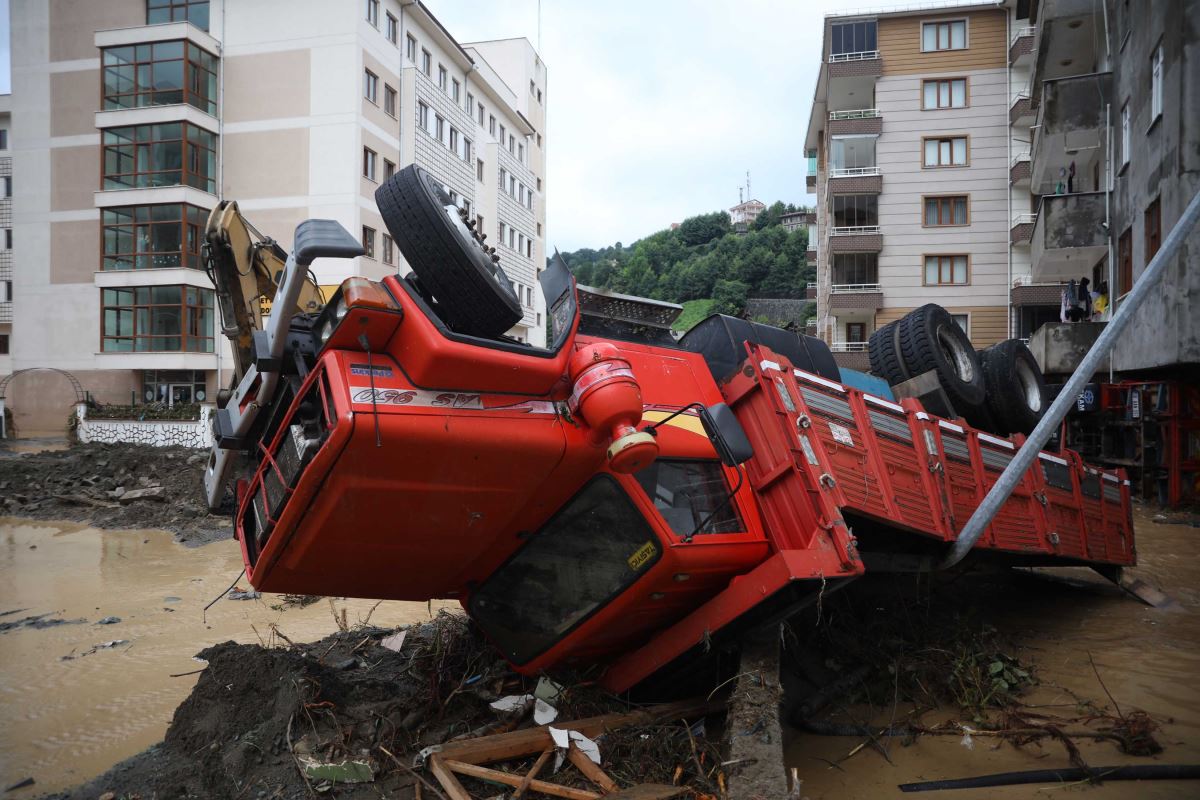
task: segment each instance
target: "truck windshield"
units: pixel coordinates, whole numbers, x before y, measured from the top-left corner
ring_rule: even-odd
[[[629,587],[657,561],[662,551],[649,525],[613,478],[600,474],[586,486],[473,594],[469,602],[471,615],[514,664],[523,664],[541,654],[603,605]]]
[[[727,501],[729,496],[719,462],[715,461],[660,459],[635,475],[642,488],[676,535],[684,537],[693,533],[704,534],[737,532],[743,529],[732,503]],[[702,529],[697,532],[697,526],[711,515]]]

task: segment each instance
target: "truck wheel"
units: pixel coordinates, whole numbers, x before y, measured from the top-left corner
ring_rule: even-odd
[[[1044,378],[1035,358],[1020,339],[1008,339],[983,351],[980,358],[986,388],[987,404],[993,418],[1010,433],[1029,434],[1040,420],[1049,403]]]
[[[868,353],[871,370],[874,374],[884,379],[893,386],[907,380],[908,376],[904,372],[904,368],[899,355],[895,346],[895,327],[897,323],[893,322],[875,331],[868,340]]]
[[[410,164],[376,189],[375,197],[380,213],[397,246],[421,282],[434,296],[446,324],[456,332],[483,337],[501,336],[522,318],[521,306],[512,284],[477,232],[472,230],[440,183],[423,169]]]
[[[908,374],[915,376],[930,370],[936,371],[942,387],[957,412],[966,417],[973,407],[981,405],[985,398],[984,380],[977,355],[968,337],[944,308],[935,304],[928,304],[911,312],[898,322],[901,355]]]

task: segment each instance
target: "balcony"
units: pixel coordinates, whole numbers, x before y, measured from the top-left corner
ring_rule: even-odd
[[[0,302],[0,324],[7,324],[12,323],[13,317],[13,305],[11,301]]]
[[[827,191],[831,194],[861,194],[880,193],[882,189],[882,175],[879,166],[841,168],[830,170],[827,183]]]
[[[871,226],[831,227],[829,242],[831,252],[839,253],[852,252],[880,252],[882,248],[882,236],[880,227],[876,224]]]
[[[1020,93],[1014,99],[1010,107],[1009,114],[1010,126],[1021,126],[1026,127],[1032,124],[1036,116],[1032,108],[1032,102],[1029,96],[1024,93]]]
[[[828,301],[831,310],[852,311],[866,311],[873,312],[882,306],[883,298],[880,283],[834,283],[830,288],[830,293]]]
[[[1020,214],[1014,217],[1010,231],[1010,243],[1015,246],[1028,246],[1032,238],[1038,214],[1032,213],[1025,214]]]
[[[1108,239],[1101,224],[1105,218],[1105,193],[1100,192],[1042,196],[1031,240],[1031,277],[1034,282],[1046,282],[1090,275],[1092,267],[1108,253]]]
[[[1090,181],[1094,166],[1101,163],[1106,147],[1106,105],[1112,102],[1112,72],[1104,72],[1046,81],[1041,88],[1042,95],[1032,148],[1031,165],[1031,189],[1038,194],[1055,194],[1057,189],[1055,185],[1062,169],[1069,169],[1073,163],[1078,182]],[[1078,191],[1082,186],[1077,182],[1072,190]],[[1069,192],[1073,187],[1063,187]],[[1099,186],[1087,186],[1089,190]]]
[[[867,342],[858,342],[835,341],[830,344],[831,352],[840,353],[867,352]]]
[[[874,134],[878,135],[882,133],[882,116],[878,109],[856,109],[848,110],[830,111],[827,130],[830,135]]]
[[[814,267],[818,265],[818,252],[815,248],[811,248],[806,251],[806,260],[807,266]]]
[[[807,151],[806,156],[807,167],[806,186],[810,191],[815,193],[818,168],[817,161],[817,157],[814,151]]]
[[[1010,298],[1013,306],[1050,306],[1059,307],[1064,284],[1055,282],[1049,283],[1034,283],[1030,275],[1024,275],[1014,279],[1014,284],[1010,290]]]
[[[1010,42],[1009,49],[1009,66],[1024,66],[1032,63],[1035,50],[1035,42],[1037,30],[1036,26],[1026,26],[1016,30]]]
[[[1029,187],[1031,175],[1030,154],[1028,151],[1023,151],[1016,154],[1013,158],[1010,164],[1010,184],[1015,187]]]
[[[830,79],[853,77],[878,77],[882,72],[882,61],[878,50],[834,54],[828,57],[828,75]]]
[[[808,300],[815,300],[817,297],[817,283],[813,282],[808,282],[806,286],[806,291],[805,298]]]

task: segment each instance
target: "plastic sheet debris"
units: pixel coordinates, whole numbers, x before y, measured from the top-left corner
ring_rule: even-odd
[[[407,633],[407,628],[391,635],[385,638],[380,642],[381,646],[394,652],[400,652],[403,646]]]
[[[539,680],[533,693],[535,697],[548,703],[553,703],[561,695],[564,690],[563,686],[546,677],[542,676]]]
[[[555,745],[558,749],[554,771],[557,772],[561,767],[566,754],[572,745],[595,764],[599,765],[601,761],[599,748],[596,742],[578,731],[565,729],[559,729],[552,726],[547,729]]]
[[[375,777],[374,770],[370,762],[349,760],[338,762],[324,762],[308,757],[299,757],[306,775],[309,779],[317,781],[328,781],[335,784],[340,783],[360,783],[373,781]]]

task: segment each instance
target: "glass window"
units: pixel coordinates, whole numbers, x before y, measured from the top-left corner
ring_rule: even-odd
[[[854,227],[875,226],[879,225],[878,216],[878,195],[834,195],[833,200],[833,227]]]
[[[439,88],[445,91],[447,87],[448,72],[445,67],[439,64],[438,69],[438,84]]]
[[[845,136],[833,137],[831,141],[831,161],[830,166],[832,170],[868,168],[877,166],[876,159],[876,151],[877,135],[864,135],[862,136]]]
[[[107,271],[185,267],[199,269],[203,267],[201,256],[202,235],[209,213],[203,209],[187,205],[168,204],[162,205],[106,208],[101,211],[103,250],[101,269]]]
[[[966,106],[966,79],[940,79],[923,81],[923,109],[961,108]]]
[[[8,150],[8,130],[6,129],[0,128],[0,150]]]
[[[406,55],[409,60],[415,63],[417,50],[417,40],[409,33],[406,37]]]
[[[1130,110],[1127,102],[1121,109],[1120,118],[1120,150],[1121,164],[1123,165],[1128,163],[1130,159]]]
[[[428,133],[432,133],[430,119],[429,107],[423,102],[418,101],[418,125],[420,129],[425,131]]]
[[[951,316],[953,320],[963,331],[969,335],[969,314],[952,314]]]
[[[399,27],[397,18],[395,17],[389,12],[386,16],[386,35],[389,41],[395,44],[398,42],[398,33]]]
[[[209,0],[147,0],[147,24],[151,25],[164,23],[185,21],[189,22],[201,30],[208,31],[210,22]]]
[[[216,156],[216,134],[183,122],[106,129],[103,133],[103,189],[143,188],[172,185],[188,185],[215,194]]]
[[[922,50],[928,52],[932,51],[962,49],[966,49],[966,20],[955,20],[954,21],[934,22],[922,23]]]
[[[214,293],[209,289],[176,285],[164,286],[102,289],[102,352],[213,352],[215,337]]]
[[[377,154],[369,148],[363,148],[363,176],[372,181],[376,180],[376,172]]]
[[[384,181],[390,180],[395,175],[396,169],[396,165],[388,159],[384,159]]]
[[[1163,47],[1160,43],[1155,49],[1151,58],[1151,121],[1155,120],[1162,114],[1163,108]]]
[[[393,88],[385,84],[384,111],[391,116],[395,117],[397,113],[396,105],[397,101],[397,91]]]
[[[719,461],[710,461],[658,459],[650,466],[634,475],[640,486],[675,534],[683,538],[697,531],[697,526],[711,516],[698,533],[703,534],[739,532],[743,529],[732,503],[728,502],[729,494]]]
[[[460,102],[461,85],[458,79],[452,79],[452,86],[451,97],[456,103]]]
[[[362,244],[365,250],[365,257],[375,259],[375,229],[367,226],[362,226]]]
[[[382,234],[382,258],[383,262],[390,265],[394,263],[394,245],[393,240],[389,234]]]
[[[369,70],[364,70],[364,97],[373,103],[378,103],[378,77]]]
[[[156,402],[172,405],[179,403],[193,403],[205,401],[207,397],[206,374],[201,370],[144,370],[143,375],[143,391],[142,398],[145,403]]]
[[[959,226],[968,224],[967,207],[967,196],[944,196],[940,197],[926,197],[924,203],[924,225],[928,227],[941,226]]]
[[[946,138],[925,138],[924,143],[923,166],[932,167],[967,166],[967,137],[948,137]]]
[[[968,261],[966,255],[925,256],[925,285],[959,285],[968,283]]]
[[[1148,265],[1161,246],[1161,223],[1160,198],[1156,199],[1148,205],[1144,214],[1145,251],[1145,264]]]
[[[878,283],[878,253],[834,253],[832,267],[832,283],[838,285],[855,285],[874,284]]]
[[[855,53],[869,52],[877,50],[877,24],[875,20],[865,21],[838,23],[831,25],[830,32],[830,55],[834,56]]]
[[[647,522],[612,476],[600,475],[593,479],[511,558],[490,576],[470,598],[470,614],[514,663],[523,664],[539,655],[648,572],[661,556],[661,547]]]
[[[379,0],[366,0],[366,20],[372,25],[378,28]]]
[[[431,70],[432,60],[429,51],[422,49],[422,64],[421,68],[423,73],[428,77],[432,76]]]
[[[217,112],[217,58],[193,44],[181,40],[111,48],[102,50],[103,108],[107,110],[170,104],[188,103],[214,116]]]

